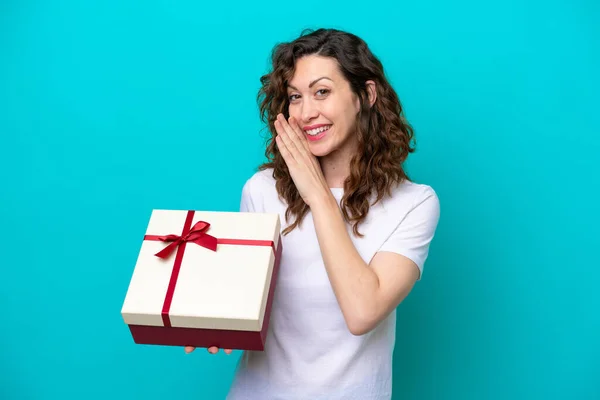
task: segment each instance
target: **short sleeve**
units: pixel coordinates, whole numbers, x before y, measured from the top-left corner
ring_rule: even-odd
[[[424,265],[429,253],[430,244],[435,234],[440,216],[440,207],[439,200],[433,189],[427,187],[423,194],[419,197],[408,213],[390,236],[383,244],[378,251],[386,251],[398,253],[412,260],[416,264],[419,269],[419,279],[420,281]]]

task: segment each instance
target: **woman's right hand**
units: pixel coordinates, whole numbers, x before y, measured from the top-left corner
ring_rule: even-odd
[[[209,353],[213,354],[217,354],[220,348],[213,346],[207,349]],[[185,346],[184,350],[188,354],[195,350],[195,347],[191,346]],[[232,353],[232,349],[224,349],[224,351],[226,354],[230,354]]]

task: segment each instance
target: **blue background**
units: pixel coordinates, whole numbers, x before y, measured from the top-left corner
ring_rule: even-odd
[[[151,208],[237,210],[242,185],[263,159],[263,140],[255,102],[259,76],[266,71],[272,45],[294,38],[304,28],[326,26],[349,30],[363,37],[380,56],[416,130],[419,149],[407,165],[413,179],[434,186],[441,200],[442,216],[423,279],[399,309],[394,399],[600,399],[600,287],[598,179],[600,59],[599,3],[592,1],[395,1],[341,5],[322,1],[245,3],[176,1],[4,1],[0,5],[0,215],[2,328],[0,334],[0,399],[163,399],[172,394],[176,399],[221,399],[225,395],[239,354],[212,356],[201,350],[187,356],[182,349],[134,345],[119,313]]]

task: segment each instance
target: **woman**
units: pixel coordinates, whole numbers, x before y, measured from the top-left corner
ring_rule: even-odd
[[[392,363],[395,335],[395,310],[420,277],[439,218],[439,201],[431,186],[410,182],[402,166],[412,147],[413,131],[404,118],[398,97],[385,77],[382,65],[360,38],[342,31],[321,29],[302,35],[294,41],[277,46],[272,57],[273,71],[261,78],[262,86],[259,95],[261,114],[273,134],[266,151],[268,161],[246,183],[242,191],[241,212],[278,212],[288,224],[283,231],[284,249],[265,352],[246,352],[242,355],[228,399],[361,399],[391,399]]]

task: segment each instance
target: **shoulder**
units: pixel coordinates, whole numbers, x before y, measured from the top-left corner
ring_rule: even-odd
[[[243,186],[243,193],[248,195],[263,194],[268,191],[275,189],[275,180],[273,177],[273,169],[266,169],[257,171],[246,180]]]
[[[426,224],[434,226],[437,225],[440,215],[440,200],[435,190],[429,185],[405,180],[400,184],[393,188],[390,196],[386,199],[383,207],[386,211],[387,215],[399,223],[407,223],[419,221]]]
[[[424,203],[428,203],[431,207],[439,209],[440,202],[437,194],[433,187],[429,185],[405,180],[393,189],[389,201],[394,204],[402,204],[412,210],[413,209],[418,207]]]
[[[245,182],[242,189],[242,204],[241,209],[257,212],[270,212],[278,207],[279,203],[279,200],[275,184],[276,182],[272,175],[273,171],[272,169],[267,169],[265,170],[260,170],[251,175]]]

